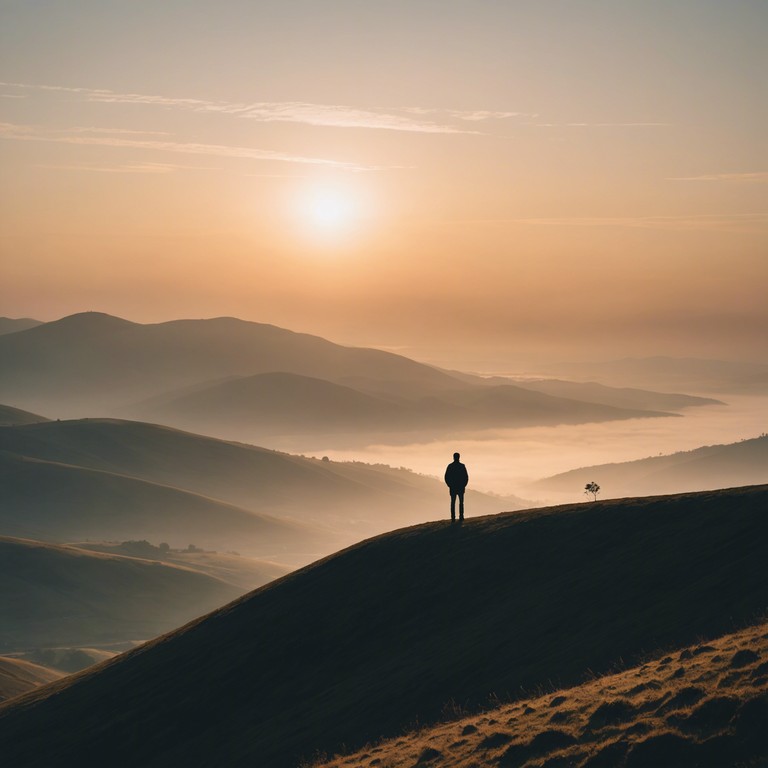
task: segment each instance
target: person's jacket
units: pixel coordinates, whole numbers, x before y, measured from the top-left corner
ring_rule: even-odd
[[[444,479],[449,488],[458,490],[462,490],[468,485],[468,474],[465,464],[454,460],[446,469]]]

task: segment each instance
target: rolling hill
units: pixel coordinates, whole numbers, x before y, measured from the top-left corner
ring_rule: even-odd
[[[20,425],[43,422],[50,420],[45,417],[5,405],[0,405],[0,426],[9,426]]]
[[[597,465],[573,470],[540,480],[531,487],[532,492],[565,491],[581,492],[587,482],[597,481],[601,487],[601,494],[608,498],[656,493],[672,493],[756,484],[768,482],[768,434],[756,438],[725,445],[708,446],[689,451],[626,462]]]
[[[60,679],[64,673],[27,661],[15,658],[0,656],[0,701],[4,701],[27,692],[47,683]]]
[[[15,318],[0,317],[0,335],[4,335],[9,333],[13,333],[37,326],[42,324],[42,322],[31,318]]]
[[[28,540],[2,537],[0,541],[0,581],[4,585],[0,595],[0,648],[7,652],[62,645],[89,645],[151,638],[241,595],[243,590],[201,573],[184,568],[140,559],[100,554]]]
[[[540,685],[574,686],[588,673],[604,673],[620,662],[631,664],[652,650],[687,646],[729,632],[766,609],[768,592],[763,563],[768,532],[768,486],[732,490],[573,505],[468,520],[465,524],[431,523],[373,538],[289,575],[171,633],[90,670],[22,696],[0,707],[0,739],[6,759],[19,768],[67,763],[120,766],[197,766],[257,764],[277,768],[296,766],[302,758],[365,745],[372,740],[401,733],[409,724],[438,722],[451,701],[467,707],[484,705],[491,694],[515,702]]]
[[[334,539],[329,532],[304,524],[257,513],[177,488],[122,475],[0,452],[0,480],[4,489],[0,502],[0,529],[5,535],[59,542],[87,539],[149,539],[167,542],[176,547],[192,544],[215,548],[232,549],[238,543],[247,552],[265,556],[289,553],[291,558],[300,552],[315,553],[329,547]]]
[[[445,513],[447,493],[443,481],[384,466],[310,459],[138,422],[102,419],[84,419],[0,429],[0,470],[8,479],[8,492],[0,501],[0,519],[6,520],[6,534],[61,541],[92,539],[148,539],[156,543],[163,539],[177,547],[192,543],[210,549],[226,549],[291,564],[304,563],[370,535]],[[467,492],[467,506],[471,515],[521,508],[520,500]]]

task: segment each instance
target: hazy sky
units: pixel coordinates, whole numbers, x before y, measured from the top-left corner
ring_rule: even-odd
[[[17,0],[1,0],[0,30],[0,232],[0,315],[47,320],[90,308],[141,321],[232,315],[319,334],[344,343],[392,347],[424,359],[478,368],[514,368],[515,361],[543,356],[604,358],[635,353],[765,358],[768,323],[768,115],[766,95],[768,4],[765,0],[391,0],[387,2],[299,0]]]

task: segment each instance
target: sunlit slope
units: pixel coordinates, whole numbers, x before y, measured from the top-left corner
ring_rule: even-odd
[[[46,417],[8,406],[4,405],[0,405],[0,426],[8,426],[28,424],[49,421]]]
[[[765,609],[768,593],[763,563],[768,532],[768,486],[725,491],[583,504],[469,520],[462,526],[440,522],[402,530],[369,540],[265,587],[204,618],[90,673],[46,687],[0,709],[0,740],[8,760],[19,766],[49,766],[52,760],[119,766],[232,765],[296,766],[300,756],[361,745],[380,736],[393,735],[410,724],[438,719],[446,702],[478,703],[493,693],[513,697],[540,684],[576,684],[589,669],[597,673],[659,647],[680,646],[723,633]]]
[[[539,491],[583,490],[585,484],[594,480],[601,486],[602,494],[612,496],[658,493],[670,493],[764,483],[768,482],[768,434],[761,437],[724,445],[707,446],[690,451],[620,463],[599,465],[576,469],[541,480],[532,487]]]
[[[59,416],[95,415],[94,408],[110,408],[173,389],[203,382],[274,371],[281,371],[327,379],[361,375],[387,380],[409,380],[429,382],[431,386],[451,386],[452,377],[401,356],[377,350],[344,347],[308,334],[295,333],[275,326],[226,318],[203,320],[181,320],[145,326],[96,312],[87,312],[0,337],[0,357],[5,363],[0,372],[0,397],[21,407],[38,408]]]
[[[486,708],[484,712],[455,719],[460,712],[451,712],[452,719],[330,760],[320,759],[312,765],[317,768],[435,765],[444,768],[556,768],[653,768],[765,766],[768,749],[768,623],[760,623],[734,633],[664,653],[620,673],[594,679],[579,686],[540,695],[511,704]]]
[[[19,650],[43,646],[74,644],[91,644],[151,638],[227,602],[242,593],[241,589],[201,573],[175,566],[125,557],[105,555],[28,540],[0,537],[0,581],[3,585],[0,595],[0,649]]]
[[[0,530],[7,535],[61,542],[84,539],[148,539],[167,541],[173,546],[192,544],[234,549],[237,544],[250,551],[268,554],[289,548],[293,551],[330,544],[330,534],[304,524],[255,513],[230,504],[176,488],[113,473],[19,456],[0,451],[0,480],[3,490],[0,500]]]
[[[0,702],[27,692],[47,683],[60,679],[64,673],[24,660],[0,656]]]
[[[321,461],[210,438],[160,426],[120,420],[83,419],[0,430],[0,449],[14,454],[137,478],[156,484],[171,486],[262,513],[287,516],[350,536],[335,548],[360,538],[359,532],[368,535],[439,515],[445,512],[447,495],[443,481],[381,466]],[[466,499],[473,515],[516,508],[521,505],[512,499],[501,499],[473,492]],[[102,535],[85,532],[82,538]],[[82,496],[73,494],[75,504]]]

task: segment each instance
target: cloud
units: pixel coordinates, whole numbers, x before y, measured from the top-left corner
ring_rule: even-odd
[[[58,170],[83,171],[106,173],[166,174],[181,169],[188,170],[189,167],[170,164],[143,162],[145,163],[130,163],[110,166],[102,165],[39,165],[35,167]]]
[[[76,129],[72,131],[55,131],[35,126],[0,123],[0,137],[14,140],[37,141],[89,146],[100,146],[158,151],[194,155],[200,155],[302,164],[319,165],[354,171],[381,170],[375,166],[366,166],[330,159],[313,157],[240,146],[154,140],[144,140],[125,138],[118,135],[94,136],[84,135]]]
[[[768,172],[763,171],[759,172],[709,174],[686,177],[671,177],[667,180],[674,181],[713,182],[732,182],[755,183],[768,183]]]
[[[79,95],[89,102],[156,106],[202,112],[225,114],[261,122],[288,122],[316,126],[372,129],[431,134],[479,134],[460,125],[451,125],[448,121],[478,122],[519,117],[536,118],[536,114],[506,111],[473,110],[469,111],[428,109],[415,107],[379,110],[362,109],[346,105],[320,104],[299,101],[277,102],[254,102],[248,103],[213,101],[191,98],[170,97],[133,93],[120,93],[105,89],[95,89],[16,83],[0,83],[2,86],[28,90],[59,91]],[[440,115],[445,119],[436,121],[414,119],[413,115]]]

